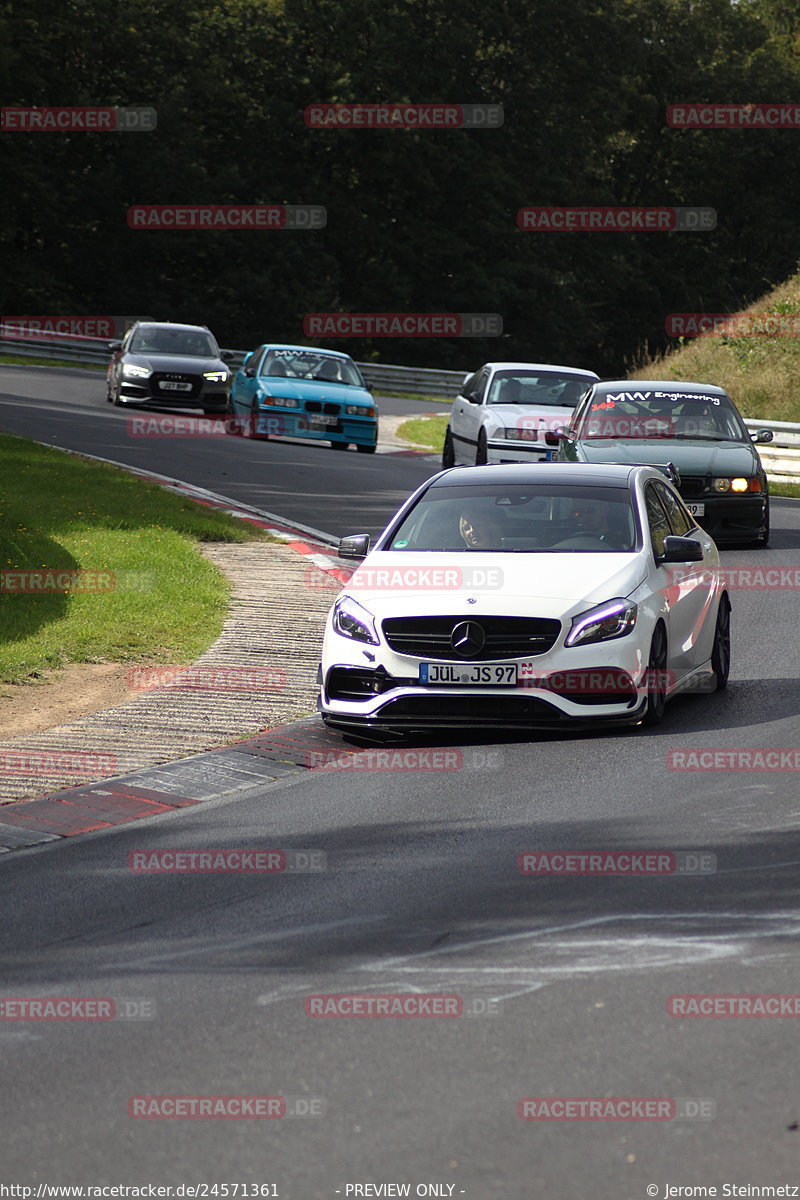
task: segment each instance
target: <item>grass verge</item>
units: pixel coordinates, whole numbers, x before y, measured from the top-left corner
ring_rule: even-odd
[[[101,364],[85,363],[78,363],[73,360],[63,360],[43,357],[17,356],[2,353],[0,357],[0,365],[38,366],[59,367],[105,372],[107,368]]]
[[[437,452],[442,452],[444,440],[449,418],[445,416],[432,416],[412,418],[402,423],[397,430],[398,437],[412,444],[425,447]]]
[[[683,379],[716,384],[726,389],[746,419],[800,422],[800,337],[788,335],[776,336],[761,334],[747,337],[705,336],[693,339],[681,339],[677,347],[661,357],[645,361],[630,373],[630,378],[648,378]],[[784,323],[785,329],[800,328],[800,272],[765,295],[743,312],[749,314],[776,314],[787,319]],[[769,330],[770,324],[762,321],[757,327]]]
[[[191,662],[217,638],[225,618],[229,589],[226,578],[198,552],[197,543],[271,540],[266,534],[221,512],[195,504],[115,468],[50,449],[28,439],[0,434],[0,572],[86,572],[83,590],[23,592],[19,576],[0,579],[0,681],[18,682],[69,662],[116,661]]]

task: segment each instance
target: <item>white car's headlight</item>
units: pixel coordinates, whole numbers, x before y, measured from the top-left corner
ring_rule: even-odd
[[[503,439],[511,441],[525,441],[534,442],[538,440],[538,430],[534,427],[504,427],[501,431],[501,435]]]
[[[373,615],[366,609],[349,596],[344,596],[335,603],[333,613],[333,624],[336,631],[346,637],[375,645],[379,644]]]
[[[226,382],[229,377],[229,372],[226,370],[203,372],[203,378],[212,382],[221,383]]]
[[[566,646],[584,645],[619,638],[627,635],[635,626],[637,615],[637,605],[630,600],[621,598],[611,600],[579,614],[572,619],[572,625],[565,642]]]
[[[133,378],[148,378],[152,373],[151,369],[135,364],[128,363],[123,365],[122,375]]]

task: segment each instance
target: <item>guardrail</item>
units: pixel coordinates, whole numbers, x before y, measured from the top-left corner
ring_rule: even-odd
[[[457,395],[465,378],[466,372],[408,367],[373,362],[358,364],[369,387],[378,393],[419,395],[452,399]],[[69,362],[106,365],[109,360],[109,339],[65,334],[49,334],[43,337],[31,332],[14,337],[14,327],[0,325],[0,351],[26,357],[56,357]],[[759,445],[758,450],[770,479],[774,481],[800,483],[800,424],[746,418],[745,424],[751,432],[763,428],[773,431],[773,442]],[[231,368],[238,369],[247,351],[232,350]]]
[[[31,331],[15,336],[13,326],[0,326],[0,351],[24,357],[56,357],[70,362],[107,365],[109,358],[109,339],[68,334],[50,334],[41,336]],[[456,396],[466,376],[466,372],[408,367],[371,362],[358,364],[370,389],[380,393],[414,394],[451,399]],[[231,366],[237,370],[248,351],[243,350],[231,350]]]
[[[760,421],[756,419],[745,419],[745,425],[751,433],[759,429],[770,429],[773,433],[773,442],[758,444],[757,449],[769,477],[773,482],[800,483],[800,424],[785,422]]]

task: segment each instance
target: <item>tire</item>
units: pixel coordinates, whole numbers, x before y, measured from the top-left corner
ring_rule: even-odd
[[[331,441],[330,445],[332,449],[342,451],[348,450],[349,443],[335,441]]]
[[[240,430],[240,435],[245,438],[252,439],[256,438],[255,426],[256,416],[255,412],[252,410],[241,419]]]
[[[446,432],[442,455],[442,469],[448,469],[455,466],[455,457],[453,441],[451,431],[448,425]]]
[[[488,462],[488,445],[485,430],[481,429],[479,434],[476,454],[475,465],[486,465]]]
[[[659,621],[653,634],[648,662],[648,686],[647,703],[642,723],[646,726],[651,727],[658,725],[663,719],[666,702],[667,635],[663,624]]]
[[[119,393],[119,388],[113,390],[110,398],[113,405],[119,407],[123,407],[122,401],[120,400]]]
[[[727,687],[730,668],[730,618],[731,606],[726,592],[722,594],[720,602],[715,630],[711,662],[716,680],[716,691],[723,691]]]
[[[357,452],[365,454],[374,454],[376,451],[376,446],[374,445],[356,444]]]
[[[230,404],[225,415],[225,431],[228,436],[242,436],[242,430],[239,418]]]

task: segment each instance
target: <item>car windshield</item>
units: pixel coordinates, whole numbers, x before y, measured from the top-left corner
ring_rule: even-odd
[[[694,393],[648,390],[600,394],[592,400],[583,418],[578,437],[582,439],[610,439],[639,440],[652,438],[749,441],[749,436],[728,396]]]
[[[581,485],[542,485],[442,486],[429,488],[393,532],[383,549],[394,551],[502,552],[523,553],[568,552],[631,552],[637,548],[637,525],[628,488]]]
[[[200,330],[172,329],[163,327],[143,327],[136,331],[131,340],[129,351],[136,354],[158,354],[210,358],[219,358],[219,352],[214,340],[208,332]]]
[[[348,357],[339,357],[312,350],[273,349],[268,351],[260,372],[261,376],[279,377],[337,383],[352,386],[364,387],[363,381],[353,360]]]
[[[520,370],[504,370],[495,372],[488,392],[487,404],[511,404],[566,408],[573,409],[582,395],[592,383],[591,379],[564,372],[540,372]]]

